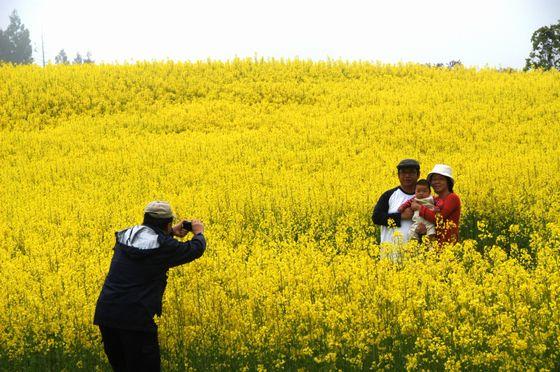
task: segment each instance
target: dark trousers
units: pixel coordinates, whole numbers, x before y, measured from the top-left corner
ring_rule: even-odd
[[[141,371],[146,372],[160,371],[160,351],[158,341],[158,337],[156,332],[146,332],[127,330],[102,326],[99,326],[101,333],[105,352],[114,371],[119,372]]]

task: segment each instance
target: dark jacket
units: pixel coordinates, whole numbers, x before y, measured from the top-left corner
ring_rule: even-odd
[[[116,233],[116,242],[110,268],[98,299],[94,317],[94,324],[117,328],[144,331],[156,331],[156,325],[153,319],[154,315],[161,315],[163,294],[167,283],[167,273],[170,268],[192,261],[202,256],[206,246],[205,237],[200,233],[187,242],[181,242],[166,234],[162,230],[151,226],[139,225]]]
[[[397,227],[401,227],[401,214],[397,212],[398,213],[388,213],[391,208],[391,197],[399,190],[405,192],[399,187],[395,187],[383,193],[376,204],[374,208],[372,216],[372,220],[376,225],[385,226],[389,226],[388,222],[391,218]],[[396,209],[394,205],[392,209]]]

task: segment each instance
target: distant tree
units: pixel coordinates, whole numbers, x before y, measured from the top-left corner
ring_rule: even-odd
[[[450,68],[450,69],[455,67],[456,66],[463,66],[462,62],[459,60],[451,60],[448,64],[448,68]]]
[[[429,63],[425,64],[424,65],[428,67],[442,68],[446,67],[450,69],[454,68],[456,66],[463,66],[462,62],[459,60],[452,60],[446,64],[440,62],[438,63],[433,64]]]
[[[92,58],[91,53],[88,51],[85,58],[78,52],[76,55],[76,56],[72,62],[74,64],[93,64],[94,62]]]
[[[93,61],[92,56],[90,52],[88,51],[86,55],[86,57],[83,61],[84,64],[92,64],[94,63],[94,59]]]
[[[28,64],[33,63],[31,42],[29,32],[22,23],[15,9],[10,16],[10,23],[5,31],[0,29],[0,61],[8,62],[16,64]]]
[[[10,56],[11,58],[11,53],[13,49],[12,45],[8,37],[5,32],[1,29],[0,30],[0,62],[4,62],[9,61]]]
[[[554,68],[560,70],[560,19],[558,23],[548,26],[543,26],[534,32],[531,39],[533,51],[530,54],[526,61],[525,70],[541,68],[547,70]]]
[[[64,49],[61,49],[55,58],[55,64],[69,64],[69,61],[66,52],[65,53]]]
[[[76,56],[73,61],[73,64],[83,64],[83,59],[80,53],[78,52],[76,55]]]
[[[509,67],[501,67],[497,68],[498,73],[499,72],[506,73],[513,73],[517,71],[513,68]]]

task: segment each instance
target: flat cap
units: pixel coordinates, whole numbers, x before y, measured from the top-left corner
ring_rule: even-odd
[[[400,170],[406,168],[413,168],[419,170],[420,170],[420,165],[418,161],[414,159],[402,159],[397,166],[397,169]]]

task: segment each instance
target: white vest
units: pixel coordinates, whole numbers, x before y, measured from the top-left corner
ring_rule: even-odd
[[[401,220],[401,227],[390,228],[385,226],[381,226],[381,230],[380,243],[389,242],[397,243],[399,240],[406,243],[409,239],[408,233],[412,224],[412,220]],[[400,188],[397,188],[389,198],[389,206],[388,213],[398,213],[398,208],[405,202],[415,196],[404,193]],[[399,232],[399,238],[395,237],[395,232]]]

